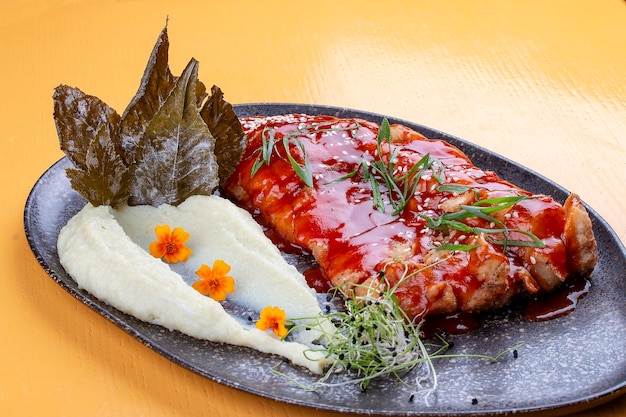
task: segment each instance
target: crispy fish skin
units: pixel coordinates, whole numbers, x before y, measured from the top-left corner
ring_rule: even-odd
[[[241,121],[249,141],[242,160],[224,185],[225,191],[242,205],[255,212],[285,239],[310,251],[332,285],[355,288],[357,292],[400,284],[396,292],[400,305],[410,316],[418,319],[431,315],[490,311],[506,305],[516,294],[549,292],[572,275],[590,275],[597,262],[596,245],[589,216],[579,198],[572,193],[563,206],[549,196],[534,195],[500,178],[494,173],[477,168],[461,150],[443,141],[430,139],[402,125],[392,125],[390,143],[377,144],[378,124],[363,120],[341,119],[329,116],[285,115],[281,116],[245,118]],[[406,206],[397,216],[374,208],[372,183],[359,174],[359,164],[377,157],[388,162],[394,148],[400,151],[394,154],[397,176],[407,172],[426,154],[438,159],[444,167],[445,183],[464,186],[468,191],[457,193],[437,190],[440,183],[431,171],[424,172]],[[427,227],[426,217],[435,218],[481,200],[513,196],[528,197],[505,209],[493,213],[493,217],[508,228],[531,233],[543,242],[544,247],[505,245],[496,243],[498,239],[529,240],[527,235],[513,231],[508,234],[469,234],[454,230],[437,230]],[[290,138],[288,150],[296,162],[310,165],[314,181],[313,187],[306,186],[294,170],[281,141],[286,136]],[[268,164],[259,164],[264,139],[274,138],[275,145]],[[471,217],[462,222],[471,227],[493,229],[494,225],[481,218]],[[471,250],[443,250],[438,248],[447,243],[473,245]]]

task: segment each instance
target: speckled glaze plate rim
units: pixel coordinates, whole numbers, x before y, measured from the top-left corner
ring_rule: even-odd
[[[593,276],[591,292],[574,313],[550,322],[526,323],[515,310],[489,315],[480,329],[468,335],[459,335],[456,344],[462,353],[472,353],[472,347],[494,352],[509,346],[524,335],[527,339],[519,354],[528,361],[510,359],[494,365],[461,362],[440,364],[438,392],[428,402],[409,401],[404,385],[392,383],[372,387],[366,394],[346,388],[309,393],[268,371],[279,359],[247,349],[201,341],[139,321],[107,305],[79,288],[60,265],[56,251],[56,238],[62,225],[85,204],[70,187],[63,171],[70,163],[63,157],[45,172],[34,185],[27,199],[24,211],[24,224],[27,240],[35,257],[51,278],[80,301],[108,319],[145,345],[183,367],[224,385],[278,401],[323,410],[366,415],[411,416],[434,416],[455,415],[490,416],[518,413],[537,415],[559,415],[586,410],[626,393],[626,356],[616,350],[622,345],[609,337],[612,332],[626,329],[626,249],[611,227],[592,209],[588,207],[598,242],[600,261]],[[569,192],[546,178],[510,160],[461,139],[428,127],[388,116],[390,121],[404,124],[434,139],[442,139],[460,148],[481,168],[496,171],[501,177],[533,192],[550,194],[562,200]],[[239,116],[276,115],[292,113],[360,118],[379,122],[384,115],[332,106],[285,103],[254,103],[233,106]],[[525,390],[514,394],[519,384],[537,385],[536,395],[541,399],[523,398]],[[316,378],[287,365],[283,371],[310,382]],[[584,348],[592,351],[595,363],[589,362],[582,351],[571,361],[571,351]],[[592,340],[586,343],[587,332],[601,339],[602,344]],[[559,391],[560,386],[567,379],[569,385]],[[576,364],[577,369],[571,369],[563,364]],[[462,385],[453,389],[441,384]],[[577,381],[581,376],[591,379]]]

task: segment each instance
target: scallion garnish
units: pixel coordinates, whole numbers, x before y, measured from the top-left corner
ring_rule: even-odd
[[[393,146],[391,139],[391,128],[386,116],[381,122],[377,136],[377,153],[375,159],[367,159],[363,156],[356,169],[332,182],[339,182],[353,177],[361,173],[364,182],[369,182],[372,189],[372,198],[374,207],[381,212],[385,212],[387,204],[391,205],[393,216],[397,216],[403,211],[410,199],[415,193],[420,180],[425,172],[430,170],[434,178],[440,183],[445,182],[444,167],[440,160],[428,154],[423,155],[421,159],[403,174],[399,176],[396,172],[398,157],[402,148],[398,146]],[[383,145],[386,141],[389,154],[385,161]],[[383,196],[382,191],[386,191],[387,202]]]
[[[299,137],[331,132],[348,131],[353,135],[361,127],[356,121],[349,126],[345,127],[334,126],[330,123],[315,123],[302,128],[291,131],[277,139],[275,129],[266,126],[263,130],[262,135],[262,144],[258,151],[257,157],[253,165],[251,172],[251,177],[254,176],[263,165],[270,165],[271,157],[274,153],[280,158],[290,163],[298,177],[309,187],[313,187],[313,177],[309,159],[304,145]],[[303,162],[301,163],[296,160],[292,154],[290,147],[291,142],[300,150]],[[276,147],[279,142],[282,143],[282,147],[284,151],[284,156]]]
[[[511,196],[478,200],[471,205],[461,205],[458,211],[443,214],[437,217],[430,217],[423,214],[419,214],[422,218],[426,220],[426,227],[436,230],[441,230],[445,231],[456,230],[466,233],[477,234],[485,234],[486,238],[490,243],[503,246],[503,250],[506,250],[508,246],[521,246],[541,248],[545,248],[545,243],[531,232],[515,228],[509,228],[502,222],[491,216],[490,214],[509,208],[522,201],[531,197],[523,195],[521,196]],[[486,228],[470,226],[460,221],[470,218],[480,218],[493,225],[499,227]],[[518,233],[526,236],[531,240],[515,240],[508,238],[512,232]],[[503,234],[504,238],[499,240],[492,238],[492,234]],[[441,249],[443,245],[439,247]]]
[[[289,162],[300,179],[309,187],[313,187],[313,183],[312,172],[306,152],[306,150],[295,131],[277,140],[274,129],[269,127],[264,127],[262,134],[262,145],[258,153],[257,158],[254,163],[251,172],[251,176],[256,175],[261,166],[270,164],[271,156],[274,152],[284,160]],[[302,153],[303,163],[299,163],[292,155],[290,147],[291,141],[299,148]],[[275,148],[280,140],[285,153],[285,157]]]

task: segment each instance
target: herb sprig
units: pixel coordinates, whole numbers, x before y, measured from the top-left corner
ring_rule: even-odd
[[[277,140],[275,129],[266,126],[262,132],[262,145],[252,168],[251,177],[253,177],[263,165],[270,165],[271,156],[274,152],[280,157],[290,163],[296,173],[308,187],[313,187],[313,183],[312,172],[308,157],[304,145],[298,138],[297,131],[293,131]],[[290,142],[295,143],[302,153],[303,161],[301,164],[291,155]],[[285,156],[281,155],[280,151],[275,148],[280,141],[285,152]]]
[[[266,126],[262,132],[262,143],[258,151],[256,159],[252,167],[251,174],[252,178],[264,164],[270,166],[272,154],[276,154],[280,158],[290,163],[296,174],[308,187],[313,187],[313,179],[310,161],[305,147],[299,137],[332,132],[348,131],[354,136],[355,132],[360,128],[360,124],[356,121],[348,127],[333,126],[328,123],[317,123],[298,129],[289,132],[278,139],[274,128]],[[300,149],[302,162],[298,162],[292,154],[290,147],[291,142]],[[282,144],[283,153],[277,147],[279,143]]]
[[[524,195],[520,196],[510,196],[495,198],[482,199],[477,201],[471,205],[461,205],[458,211],[443,214],[437,217],[430,217],[421,213],[419,216],[426,220],[426,227],[436,230],[441,230],[445,231],[454,230],[477,235],[481,234],[485,234],[486,238],[490,243],[503,246],[504,251],[509,246],[544,248],[546,244],[531,232],[515,228],[510,228],[503,222],[491,216],[491,214],[507,209],[522,201],[532,197]],[[480,218],[495,226],[491,228],[477,227],[472,227],[466,224],[461,221],[470,218]],[[440,249],[459,250],[469,250],[475,247],[475,245],[459,245],[447,244],[439,247]],[[509,237],[512,232],[527,236],[531,240],[516,240]],[[495,239],[490,236],[494,234],[504,234],[504,239]]]
[[[444,167],[441,161],[427,153],[405,173],[401,175],[396,174],[398,157],[402,148],[392,144],[389,120],[385,117],[381,122],[376,141],[377,153],[375,159],[369,160],[363,157],[355,169],[351,172],[334,181],[339,182],[354,177],[360,172],[364,182],[369,182],[372,189],[373,206],[380,212],[385,212],[387,202],[383,197],[382,187],[387,190],[386,195],[392,208],[391,215],[396,216],[403,211],[410,199],[415,193],[420,180],[425,172],[430,170],[433,176],[441,185],[445,180]],[[383,157],[383,145],[386,141],[390,153],[386,161]]]

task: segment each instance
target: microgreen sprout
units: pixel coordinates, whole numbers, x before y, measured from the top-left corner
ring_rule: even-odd
[[[408,386],[415,387],[415,392],[411,398],[428,384],[426,395],[434,391],[437,385],[437,378],[433,360],[441,358],[457,358],[461,357],[483,359],[494,362],[513,349],[508,349],[495,356],[467,354],[446,354],[452,345],[439,335],[425,341],[421,328],[423,321],[416,322],[409,317],[399,305],[394,292],[402,282],[426,268],[431,268],[433,264],[412,272],[403,261],[392,261],[404,263],[405,268],[402,279],[394,285],[389,285],[383,270],[378,276],[378,282],[369,286],[356,286],[347,291],[336,287],[333,293],[343,299],[345,309],[318,316],[317,324],[329,319],[334,325],[336,330],[330,333],[319,326],[324,334],[324,345],[321,349],[326,352],[326,358],[332,358],[331,364],[321,378],[311,386],[302,383],[280,372],[274,367],[274,372],[287,378],[302,388],[308,390],[314,390],[324,387],[334,387],[350,385],[357,385],[362,391],[366,391],[371,382],[380,378],[391,377]],[[406,381],[409,375],[416,377],[413,384]],[[335,379],[335,374],[346,374],[345,378]],[[446,262],[447,257],[435,263]],[[311,319],[306,326],[311,329]],[[289,331],[293,331],[300,326],[294,326]]]

